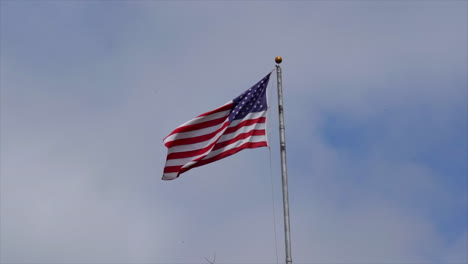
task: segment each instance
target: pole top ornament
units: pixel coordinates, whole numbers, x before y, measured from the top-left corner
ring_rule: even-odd
[[[282,61],[282,57],[278,56],[275,58],[275,62],[278,64],[280,64]]]

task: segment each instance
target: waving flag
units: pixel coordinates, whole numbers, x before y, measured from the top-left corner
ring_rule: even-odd
[[[268,146],[266,135],[266,115],[267,109],[266,90],[270,75],[269,73],[262,80],[233,100],[216,109],[200,115],[178,127],[164,139],[164,143],[168,150],[167,158],[162,179],[165,180],[172,180],[176,178],[181,174],[195,167],[201,166],[221,159],[227,157],[247,148],[255,148]]]

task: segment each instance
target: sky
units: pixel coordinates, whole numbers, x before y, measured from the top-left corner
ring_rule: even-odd
[[[36,1],[0,0],[0,263],[205,263],[216,254],[216,263],[284,263],[284,247],[276,85],[276,76],[272,75],[268,89],[269,102],[268,131],[270,147],[242,151],[228,158],[191,170],[174,181],[161,181],[166,153],[162,139],[179,125],[236,97],[275,68],[274,57],[282,56],[283,83],[288,163],[292,253],[293,263],[351,263],[356,264],[423,263],[460,264],[468,261],[468,1],[96,1]]]

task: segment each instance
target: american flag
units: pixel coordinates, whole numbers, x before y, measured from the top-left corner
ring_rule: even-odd
[[[268,146],[266,134],[266,119],[267,107],[266,90],[271,72],[256,84],[236,98],[216,109],[200,115],[193,119],[179,126],[165,138],[163,142],[168,149],[166,162],[162,179],[165,180],[172,180],[176,178],[181,174],[193,168],[207,164],[221,159],[227,157],[247,148],[255,148]]]

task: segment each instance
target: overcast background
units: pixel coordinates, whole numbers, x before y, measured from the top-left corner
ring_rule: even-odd
[[[216,263],[271,263],[284,262],[284,248],[276,103],[276,77],[272,75],[270,86],[269,140],[272,147],[244,151],[221,161],[189,171],[174,181],[161,181],[166,152],[161,140],[177,126],[199,114],[215,108],[234,98],[274,69],[274,56],[282,56],[292,237],[292,255],[294,263],[468,263],[467,169],[468,123],[468,1],[247,1],[2,1],[0,19],[1,150],[0,155],[0,263],[204,263],[216,253]]]

